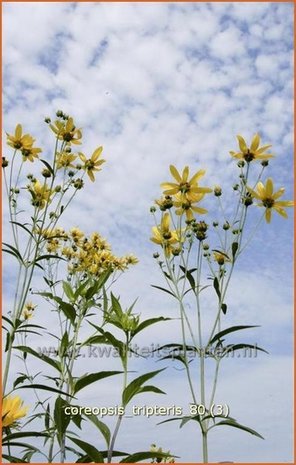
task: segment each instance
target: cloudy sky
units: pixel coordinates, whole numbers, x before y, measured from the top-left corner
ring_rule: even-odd
[[[169,179],[168,165],[172,163],[181,168],[188,163],[192,170],[206,169],[205,185],[221,184],[230,196],[236,167],[227,152],[236,148],[235,134],[243,134],[249,140],[257,130],[265,143],[271,143],[276,156],[269,169],[277,187],[286,186],[286,199],[292,199],[292,48],[293,44],[292,27],[293,7],[291,3],[44,3],[4,3],[3,61],[4,83],[4,129],[12,133],[17,122],[21,122],[26,130],[33,133],[46,154],[50,153],[52,140],[43,119],[61,109],[72,115],[84,134],[84,152],[91,154],[95,147],[103,144],[106,163],[93,186],[90,182],[61,222],[64,227],[78,226],[88,233],[96,230],[109,239],[118,254],[133,252],[140,258],[139,265],[122,277],[116,288],[126,305],[139,296],[137,307],[143,317],[164,314],[175,317],[177,310],[173,302],[150,287],[161,279],[152,255],[156,248],[149,241],[152,219],[148,210],[159,193],[159,182]],[[251,360],[226,360],[224,366],[218,396],[221,402],[230,404],[232,417],[258,430],[265,438],[265,442],[237,430],[217,428],[210,438],[210,461],[231,460],[237,462],[292,462],[292,214],[290,210],[288,220],[275,217],[270,225],[263,224],[238,268],[229,293],[229,307],[233,308],[226,326],[238,323],[262,325],[249,341],[264,346],[270,353]],[[159,418],[127,420],[118,442],[118,449],[131,451],[148,448],[153,441],[179,456],[185,461],[198,461],[200,444],[196,430],[191,426],[179,430],[175,422],[165,426],[155,426]],[[168,394],[160,400],[143,396],[140,404],[188,405],[188,398],[183,373],[170,366],[159,378],[158,383]],[[90,387],[81,401],[88,405],[113,405],[118,397],[117,385],[110,389],[110,383],[102,383],[95,389]],[[177,324],[173,323],[169,331],[163,325],[146,332],[146,344],[171,342],[179,337]],[[164,366],[150,359],[146,364],[134,362],[139,372]],[[100,449],[100,441],[90,426],[84,429]],[[14,277],[15,271],[11,265],[7,271],[7,288]],[[42,323],[50,324],[52,316],[42,314]],[[98,371],[91,359],[87,370]],[[232,207],[230,198],[226,202],[226,211]],[[37,340],[31,343],[37,347],[41,343]]]

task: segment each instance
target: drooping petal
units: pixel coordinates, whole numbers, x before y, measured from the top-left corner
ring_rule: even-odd
[[[267,223],[270,223],[271,219],[271,214],[272,212],[270,208],[266,208],[265,215],[265,216]]]
[[[273,207],[275,211],[285,218],[288,218],[287,212],[284,210],[285,209],[276,205],[273,206],[275,207]]]
[[[170,167],[169,168],[172,175],[180,185],[181,181],[182,183],[182,179],[178,171],[174,165],[170,165]]]
[[[21,124],[17,124],[15,131],[15,138],[19,140],[20,138],[21,140],[22,134],[22,126]]]

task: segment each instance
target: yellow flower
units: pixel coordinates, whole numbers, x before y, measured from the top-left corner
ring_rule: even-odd
[[[50,239],[47,243],[46,248],[49,253],[56,253],[58,251],[60,244],[58,239],[57,238],[55,239]]]
[[[22,152],[22,156],[24,163],[27,159],[28,160],[31,162],[35,161],[34,160],[34,158],[38,158],[38,154],[42,152],[41,148],[33,147],[29,147],[27,148],[23,148],[21,152]]]
[[[218,251],[213,251],[213,255],[214,259],[221,267],[222,264],[223,266],[225,262],[229,262],[231,261],[227,255]]]
[[[277,192],[273,192],[273,182],[271,178],[268,178],[265,187],[262,182],[258,182],[256,187],[256,191],[248,187],[247,188],[248,190],[254,198],[262,201],[256,205],[266,207],[265,216],[267,223],[270,223],[271,218],[272,210],[274,210],[278,213],[285,218],[287,218],[287,214],[285,210],[286,207],[292,207],[295,203],[292,201],[278,201],[277,199],[281,197],[284,194],[285,190],[284,188],[280,188]]]
[[[196,194],[191,196],[192,200],[188,200],[183,194],[178,193],[177,195],[176,193],[175,199],[173,203],[176,208],[175,213],[178,215],[182,215],[185,211],[186,217],[186,219],[190,221],[195,218],[194,217],[193,211],[195,213],[202,214],[206,214],[207,210],[206,209],[195,206],[193,204],[198,202],[203,199],[204,195],[205,194]]]
[[[2,409],[2,426],[5,427],[11,426],[19,419],[27,415],[29,407],[23,407],[23,402],[19,396],[8,396],[3,398]]]
[[[54,125],[50,124],[50,127],[52,130],[57,136],[58,140],[63,140],[66,144],[67,145],[76,144],[81,144],[82,133],[81,130],[76,128],[72,117],[70,117],[66,122],[66,123],[59,120],[55,121]]]
[[[178,171],[173,165],[170,165],[170,171],[172,175],[176,182],[165,182],[160,185],[164,190],[164,195],[174,195],[180,193],[184,195],[188,201],[194,201],[195,194],[203,193],[203,194],[212,192],[212,189],[205,187],[199,187],[198,182],[200,178],[204,176],[206,170],[198,170],[189,180],[189,167],[187,166],[183,169],[182,176]]]
[[[85,155],[83,153],[79,153],[79,156],[81,160],[82,160],[84,164],[83,168],[86,172],[93,183],[95,181],[94,172],[99,171],[102,169],[98,167],[101,165],[106,161],[102,159],[100,161],[99,158],[103,150],[103,146],[99,146],[93,153],[90,159],[87,159]]]
[[[250,147],[248,147],[245,140],[242,136],[238,135],[237,136],[240,151],[238,152],[231,151],[229,152],[233,158],[242,159],[249,163],[253,160],[267,160],[275,156],[269,153],[265,153],[272,145],[267,145],[260,147],[260,138],[259,134],[255,134],[252,140]]]
[[[30,135],[28,134],[22,134],[22,128],[21,124],[17,124],[14,136],[7,133],[6,132],[7,138],[7,144],[17,150],[22,149],[29,149],[31,148],[33,144],[35,139]]]
[[[56,163],[58,169],[65,167],[63,168],[70,167],[75,168],[75,165],[72,164],[73,161],[75,161],[76,157],[74,154],[66,152],[62,152],[57,154]]]
[[[150,240],[163,247],[165,255],[169,258],[174,249],[173,245],[180,242],[177,231],[170,231],[170,218],[169,213],[165,213],[162,218],[161,224],[152,228],[153,236]]]
[[[29,190],[31,194],[32,198],[32,205],[38,208],[42,209],[45,207],[46,203],[50,202],[50,198],[52,194],[52,191],[45,185],[41,185],[41,184],[38,180],[31,185],[30,184]]]
[[[70,235],[72,238],[74,242],[79,242],[80,239],[84,237],[84,233],[78,228],[74,227],[70,229]]]
[[[139,261],[137,257],[136,257],[132,254],[128,255],[125,258],[127,265],[134,265],[138,263]]]

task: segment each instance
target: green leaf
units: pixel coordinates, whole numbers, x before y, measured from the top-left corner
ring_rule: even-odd
[[[171,320],[171,318],[161,317],[157,317],[149,319],[141,322],[138,326],[135,331],[132,332],[132,337],[133,337],[140,332],[145,329],[149,326],[159,322],[162,321],[166,321]]]
[[[50,404],[48,403],[46,410],[44,419],[45,425],[45,429],[48,430],[50,426]]]
[[[50,164],[46,161],[42,159],[39,160],[45,165],[52,175],[53,177],[54,175],[54,171]]]
[[[4,445],[13,440],[25,437],[48,437],[49,435],[48,433],[36,432],[20,432],[16,433],[13,433],[8,435],[3,438],[2,443]]]
[[[60,447],[62,443],[63,436],[65,433],[70,422],[70,416],[65,414],[65,407],[69,406],[69,403],[63,399],[59,396],[58,396],[55,403],[54,412],[54,417],[55,425],[57,429],[57,436]]]
[[[68,438],[84,451],[91,459],[94,463],[104,463],[104,459],[100,451],[90,444],[77,438],[72,437],[68,436]]]
[[[224,315],[225,313],[226,315],[227,309],[227,304],[226,303],[222,303],[221,305],[221,309]]]
[[[24,460],[11,455],[3,454],[2,453],[2,457],[6,460],[11,463],[29,463],[29,462]]]
[[[213,283],[214,288],[220,300],[221,297],[221,294],[219,286],[219,282],[217,278],[218,277],[215,277]]]
[[[239,423],[233,420],[229,420],[225,419],[227,420],[222,420],[221,422],[217,423],[209,428],[208,430],[209,430],[217,426],[222,426],[224,425],[234,427],[245,431],[249,433],[262,439],[264,439],[264,437],[254,430]]]
[[[89,415],[85,415],[85,417],[95,425],[99,430],[102,434],[106,442],[108,448],[109,446],[111,437],[111,433],[109,428],[106,424],[101,421],[93,414]]]
[[[26,375],[21,375],[23,376],[19,376],[18,379],[17,377],[13,384],[13,388],[15,388],[18,384],[22,384],[24,381],[28,379],[28,376]]]
[[[56,259],[62,260],[63,261],[67,261],[64,258],[59,256],[60,255],[50,254],[47,254],[40,256],[36,259],[34,263],[36,263],[43,260]]]
[[[5,252],[11,254],[16,257],[21,264],[24,264],[23,258],[22,257],[18,250],[14,247],[9,244],[5,243],[3,243],[4,246],[8,248],[8,250],[6,249],[2,249],[4,253]]]
[[[118,299],[114,296],[112,292],[111,293],[111,301],[112,305],[111,307],[112,309],[116,314],[118,318],[121,318],[123,313],[121,305]]]
[[[75,323],[76,313],[75,309],[71,304],[61,301],[59,304],[60,308],[68,319],[71,321],[72,325],[76,324]]]
[[[54,360],[47,356],[43,354],[40,354],[34,350],[27,346],[14,346],[14,350],[15,349],[19,350],[25,353],[28,353],[41,360],[46,363],[50,365],[58,371],[61,372],[61,367],[59,362]]]
[[[68,282],[67,281],[63,281],[63,289],[66,295],[71,302],[75,302],[74,292],[73,292],[72,288]]]
[[[148,451],[144,451],[142,452],[138,452],[130,455],[121,460],[120,463],[135,463],[148,459],[166,459],[169,457],[178,457],[165,453],[154,452]]]
[[[239,246],[238,242],[233,242],[232,245],[232,255],[233,259],[235,258],[238,248],[238,244]]]
[[[147,392],[152,392],[160,394],[166,394],[165,392],[155,386],[151,385],[146,385],[139,389],[138,394],[140,393]]]
[[[194,292],[196,288],[195,281],[195,280],[192,274],[195,270],[196,272],[196,268],[194,268],[190,270],[188,270],[184,267],[180,265],[180,268],[183,272],[189,282],[191,287]]]
[[[108,270],[104,272],[94,284],[94,285],[90,287],[87,291],[85,295],[86,300],[88,300],[91,298],[100,291],[108,279],[111,274],[111,271]]]
[[[124,389],[122,397],[122,402],[125,407],[135,395],[141,392],[142,385],[147,381],[155,376],[159,373],[165,370],[166,369],[161,369],[159,370],[147,373],[139,377],[134,380]]]
[[[72,395],[68,394],[68,393],[58,389],[47,386],[40,384],[29,384],[31,385],[20,386],[15,388],[15,390],[20,389],[37,389],[44,390],[56,393],[63,395],[66,395],[70,397],[74,397]]]
[[[219,332],[212,338],[209,344],[213,344],[216,341],[220,339],[227,334],[244,329],[259,327],[258,325],[241,325],[237,326],[233,326]]]
[[[74,395],[85,387],[93,383],[102,379],[122,373],[122,371],[100,371],[102,372],[93,373],[85,375],[79,378],[78,379],[75,383],[74,388]]]
[[[151,287],[153,287],[157,289],[162,290],[162,291],[167,293],[171,295],[175,298],[176,298],[176,295],[172,292],[169,290],[159,286],[155,285],[151,285]]]
[[[232,352],[237,350],[246,349],[253,349],[264,352],[268,354],[268,353],[266,350],[255,345],[250,344],[246,343],[241,343],[237,344],[232,344],[225,346],[223,352],[222,357],[224,357],[227,353]]]
[[[76,290],[74,294],[74,298],[75,302],[76,300],[79,296],[83,297],[85,293],[85,289],[89,283],[90,280],[88,279],[82,283]]]
[[[22,228],[23,229],[35,240],[34,236],[30,230],[25,226],[26,225],[15,221],[10,221],[11,224],[14,224]]]

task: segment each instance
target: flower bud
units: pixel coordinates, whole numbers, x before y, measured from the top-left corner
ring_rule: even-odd
[[[150,211],[151,213],[155,213],[156,211],[156,207],[152,206],[151,208],[150,206]]]
[[[213,222],[213,227],[218,227],[219,223],[216,221]]]
[[[60,110],[59,109],[56,113],[56,116],[59,117],[63,117],[63,112]]]
[[[70,170],[68,173],[69,178],[70,177],[73,177],[75,175],[74,171]]]
[[[243,200],[243,204],[247,207],[253,204],[253,200],[251,194],[249,193],[247,193]]]
[[[222,195],[222,190],[220,186],[216,185],[214,188],[214,195],[218,197]]]
[[[48,117],[47,116],[44,120],[46,124],[47,122],[47,124],[51,123],[51,119]]]
[[[83,188],[84,183],[82,179],[77,179],[73,182],[73,186],[76,187],[74,188],[78,190]]]
[[[153,254],[153,258],[158,259],[159,257],[159,253],[157,252]]]
[[[267,160],[263,160],[261,163],[262,167],[267,167],[269,165],[269,161]]]
[[[239,160],[241,161],[238,161],[237,165],[239,168],[243,168],[245,165],[245,164],[244,160]]]
[[[225,231],[229,229],[230,227],[230,225],[228,221],[227,221],[223,224],[223,228]]]
[[[61,187],[62,186],[59,185],[55,186],[55,190],[54,188],[55,192],[57,192],[57,193],[61,191]]]
[[[69,146],[65,148],[65,152],[67,153],[71,153],[72,150],[71,147],[70,148]]]
[[[203,245],[203,250],[206,250],[204,251],[209,250],[209,244],[205,243]]]
[[[233,190],[236,191],[238,190],[239,186],[240,185],[236,184],[234,185],[233,186]]]
[[[49,178],[51,177],[51,173],[49,169],[46,168],[42,170],[42,176],[45,178]]]
[[[8,160],[4,157],[2,157],[2,168],[6,168],[9,164]]]

